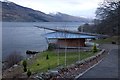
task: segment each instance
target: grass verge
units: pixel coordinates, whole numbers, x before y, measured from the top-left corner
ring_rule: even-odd
[[[111,44],[113,42],[117,42],[115,43],[120,44],[120,39],[119,41],[120,36],[114,36],[104,39],[100,39],[93,41],[96,43],[103,44],[107,43]]]

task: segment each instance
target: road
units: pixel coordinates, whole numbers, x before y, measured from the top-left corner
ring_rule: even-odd
[[[81,78],[118,78],[118,45],[109,44],[105,44],[101,46],[103,48],[107,50],[108,52],[109,50],[109,54],[107,55],[106,56],[100,63],[93,68],[91,69],[80,77],[79,76],[78,80]]]

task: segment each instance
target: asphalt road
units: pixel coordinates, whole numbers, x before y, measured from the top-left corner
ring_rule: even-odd
[[[106,44],[102,45],[102,47],[103,47],[110,52],[109,53],[98,65],[97,65],[93,68],[91,69],[83,75],[77,79],[84,78],[118,78],[118,51],[119,53],[118,49],[118,45]]]

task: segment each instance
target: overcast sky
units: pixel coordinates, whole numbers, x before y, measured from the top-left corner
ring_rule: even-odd
[[[47,13],[53,13],[60,12],[65,13],[76,16],[80,16],[89,18],[93,18],[95,15],[95,11],[98,6],[99,3],[103,1],[104,0],[10,0],[8,1],[14,2],[25,7],[27,7],[37,10]]]

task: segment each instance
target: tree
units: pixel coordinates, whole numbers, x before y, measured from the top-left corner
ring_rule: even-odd
[[[80,26],[79,25],[78,31],[83,32],[85,27],[88,27],[89,25],[90,24],[86,23],[84,24]]]
[[[31,71],[29,69],[27,72],[27,76],[30,77],[31,75]]]
[[[49,58],[48,54],[47,53],[46,60],[50,59]]]
[[[54,50],[57,46],[57,45],[53,43],[49,43],[48,46],[48,50],[50,51]]]
[[[28,71],[27,70],[27,61],[25,60],[24,59],[23,64],[22,62],[24,72]]]
[[[23,69],[25,73],[27,71],[27,67],[25,67]]]
[[[23,67],[27,67],[27,61],[25,59],[22,64],[23,64]]]
[[[92,49],[92,50],[94,53],[97,52],[97,48],[95,42]]]
[[[50,59],[49,58],[48,53],[46,56],[46,60]],[[48,71],[50,69],[48,60],[47,62],[48,66]]]
[[[98,21],[97,26],[97,32],[104,34],[115,35],[119,35],[120,33],[118,33],[119,29],[118,31],[119,28],[118,27],[120,24],[120,1],[117,2],[113,1],[106,1],[100,5],[101,6],[97,8],[96,13],[96,17]]]
[[[83,32],[95,33],[95,25],[87,23],[84,24],[78,27],[78,31]]]
[[[14,65],[15,64],[16,64],[22,60],[23,58],[23,57],[20,52],[18,52],[14,51],[14,52],[8,55],[5,60],[7,63],[6,64],[6,68],[8,68]]]

